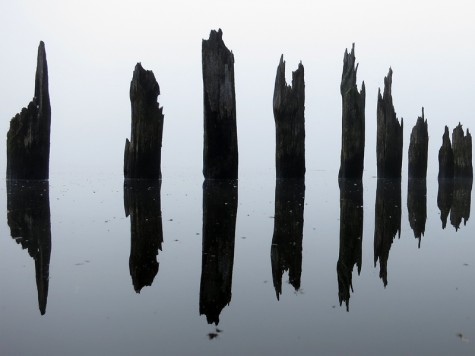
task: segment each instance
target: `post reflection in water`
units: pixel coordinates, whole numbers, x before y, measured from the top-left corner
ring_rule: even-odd
[[[294,287],[296,291],[300,289],[302,263],[302,247],[304,216],[305,182],[303,179],[276,179],[275,202],[275,209],[274,230],[271,249],[271,261],[273,282],[277,299],[279,299],[282,292],[282,277],[285,271],[288,271],[289,277],[289,283]]]
[[[363,186],[361,180],[349,180],[339,179],[340,197],[340,235],[339,256],[337,264],[338,292],[340,307],[344,301],[348,312],[349,310],[350,288],[353,293],[352,277],[353,269],[356,264],[358,275],[361,273],[362,260],[363,214]]]
[[[408,181],[407,206],[409,223],[414,233],[414,237],[419,240],[418,247],[420,248],[421,243],[421,239],[425,232],[425,227],[427,216],[427,188],[426,179],[422,179],[410,178]]]
[[[161,180],[124,180],[124,205],[126,217],[130,215],[131,233],[131,247],[129,261],[129,268],[135,292],[139,293],[144,286],[151,286],[156,275],[159,269],[159,264],[157,260],[157,255],[162,248],[163,238],[160,189],[161,191]]]
[[[379,275],[386,287],[388,283],[387,276],[387,264],[389,256],[389,252],[393,241],[397,233],[400,237],[401,227],[401,179],[377,179],[377,185],[375,211],[374,255],[374,266],[379,259],[380,265],[380,271]]]
[[[471,195],[473,179],[461,178],[456,178],[454,179],[439,179],[439,182],[437,200],[438,207],[440,211],[442,224],[442,228],[445,229],[447,222],[450,212],[450,221],[457,232],[463,219],[465,226],[470,216]]]
[[[46,181],[37,181],[7,180],[7,219],[10,229],[12,238],[25,249],[27,249],[29,254],[35,261],[35,269],[39,309],[42,316],[46,311],[49,282],[49,270],[51,250],[51,229],[49,195],[49,183]]]
[[[220,314],[224,307],[230,303],[231,297],[236,222],[238,199],[238,180],[205,180],[203,184],[203,222],[202,245],[202,271],[201,276],[199,309],[200,315],[206,315],[208,323],[218,325]]]

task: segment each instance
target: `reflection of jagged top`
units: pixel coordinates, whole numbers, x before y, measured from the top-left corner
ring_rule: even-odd
[[[35,261],[36,279],[38,294],[39,309],[42,315],[45,314],[47,301],[49,278],[49,268],[51,249],[51,231],[49,197],[49,186],[47,181],[27,181],[7,180],[7,218],[11,233],[11,237],[25,249],[27,249],[29,254]]]
[[[340,305],[345,302],[347,310],[349,310],[350,288],[353,292],[352,278],[352,274],[355,264],[359,275],[361,271],[362,261],[363,214],[363,188],[361,180],[344,180],[339,180],[340,196],[340,237],[339,258],[337,264],[337,269],[338,285],[339,289],[338,293]]]
[[[237,180],[205,180],[203,187],[203,219],[202,252],[202,272],[201,276],[199,309],[200,315],[205,314],[209,324],[213,323],[218,324],[221,311],[231,300],[231,294],[234,252],[236,219],[238,199],[238,185]]]
[[[408,215],[410,226],[414,233],[414,237],[419,240],[419,246],[420,248],[421,238],[424,235],[427,216],[427,188],[426,179],[422,179],[410,178],[408,181],[408,186],[407,203]]]
[[[380,276],[383,280],[384,286],[388,284],[387,277],[387,263],[389,256],[389,252],[394,238],[401,230],[401,179],[378,179],[377,184],[375,211],[374,255],[374,265],[379,259],[380,263]]]
[[[284,272],[288,270],[289,276],[289,282],[297,291],[300,287],[302,263],[302,247],[304,216],[305,180],[290,180],[276,179],[275,202],[275,209],[274,230],[271,251],[271,258],[273,281],[278,300],[282,292],[282,277]]]
[[[439,179],[439,183],[437,199],[438,208],[440,209],[443,230],[446,226],[447,220],[450,212],[450,221],[457,231],[458,230],[463,219],[465,225],[468,220],[470,215],[471,197],[473,179],[469,178],[457,178],[453,179]]]
[[[131,225],[131,249],[129,261],[129,267],[135,291],[139,293],[144,286],[151,286],[159,268],[159,264],[157,260],[158,251],[161,250],[163,241],[162,220],[160,198],[161,180],[126,180],[124,183],[124,205],[126,216],[130,215]]]

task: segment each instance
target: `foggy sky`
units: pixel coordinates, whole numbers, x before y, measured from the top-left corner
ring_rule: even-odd
[[[411,129],[424,105],[429,127],[429,179],[437,176],[437,155],[445,123],[452,130],[459,122],[472,130],[473,115],[471,104],[475,98],[475,74],[472,68],[475,57],[473,10],[470,1],[441,2],[437,1],[338,1],[330,2],[300,1],[144,1],[33,1],[21,0],[0,4],[0,30],[2,34],[0,127],[0,172],[6,172],[6,136],[11,118],[33,98],[37,48],[40,39],[45,41],[48,62],[52,117],[50,178],[66,173],[122,175],[125,138],[130,136],[130,113],[129,86],[135,64],[140,62],[155,74],[161,90],[158,100],[165,113],[162,159],[163,179],[184,174],[201,178],[203,127],[201,56],[201,40],[208,37],[211,29],[222,28],[224,42],[235,55],[236,93],[240,178],[262,173],[274,174],[275,131],[272,104],[275,75],[280,56],[284,53],[288,82],[301,59],[305,68],[306,96],[306,150],[307,170],[334,170],[336,177],[340,162],[341,120],[341,98],[339,90],[344,51],[356,42],[356,58],[359,63],[358,86],[364,79],[366,86],[366,130],[365,175],[375,175],[376,110],[377,94],[390,65],[393,69],[393,99],[398,118],[404,117],[404,143],[403,176],[407,175],[407,151]]]

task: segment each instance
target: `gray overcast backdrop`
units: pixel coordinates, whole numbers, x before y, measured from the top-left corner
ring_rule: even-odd
[[[158,101],[164,108],[165,119],[162,155],[163,179],[183,174],[201,177],[202,155],[202,104],[201,39],[207,38],[211,29],[223,28],[225,42],[235,55],[238,134],[240,154],[240,177],[274,172],[275,135],[272,108],[272,97],[276,69],[282,52],[287,63],[287,81],[301,59],[305,68],[306,96],[306,136],[307,170],[339,170],[341,123],[341,97],[339,91],[343,53],[355,41],[359,84],[364,80],[367,88],[365,175],[375,175],[376,98],[390,65],[393,69],[393,98],[398,117],[404,117],[404,148],[403,175],[407,170],[407,150],[410,132],[423,105],[428,119],[430,140],[429,177],[437,174],[437,155],[445,123],[452,129],[460,121],[466,127],[473,129],[475,89],[475,41],[475,11],[472,1],[331,1],[190,1],[110,1],[17,0],[2,2],[0,6],[0,32],[2,36],[2,54],[0,58],[0,131],[3,138],[0,145],[0,172],[6,172],[6,136],[11,118],[33,98],[37,48],[40,39],[45,41],[48,61],[52,119],[50,178],[67,173],[87,175],[104,174],[122,175],[125,138],[130,136],[130,113],[129,86],[135,64],[140,61],[146,69],[152,69],[162,89]]]

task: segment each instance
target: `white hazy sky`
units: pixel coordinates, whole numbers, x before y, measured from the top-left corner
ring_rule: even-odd
[[[305,67],[306,95],[306,136],[307,170],[339,170],[341,123],[341,97],[339,91],[344,50],[356,42],[356,56],[359,63],[358,82],[365,81],[367,90],[366,111],[366,174],[375,175],[376,107],[377,92],[391,65],[393,69],[393,98],[398,117],[404,117],[404,151],[403,171],[407,172],[407,149],[411,130],[424,105],[429,124],[430,144],[429,175],[437,175],[437,154],[445,123],[452,129],[459,121],[467,128],[473,128],[475,92],[475,6],[472,1],[311,1],[213,1],[114,1],[14,0],[0,3],[0,29],[3,53],[0,59],[0,127],[4,140],[0,147],[0,171],[5,172],[6,158],[5,143],[10,119],[33,98],[37,46],[40,40],[45,41],[48,61],[52,112],[51,161],[51,180],[58,174],[70,172],[122,174],[124,142],[130,135],[130,116],[129,85],[136,62],[153,71],[161,88],[159,99],[165,114],[162,166],[164,179],[188,170],[192,176],[201,176],[202,154],[202,111],[201,40],[207,38],[211,29],[223,28],[225,44],[234,52],[239,146],[240,150],[240,176],[274,172],[275,131],[272,110],[272,98],[276,69],[282,52],[286,61],[288,79],[301,59]]]

